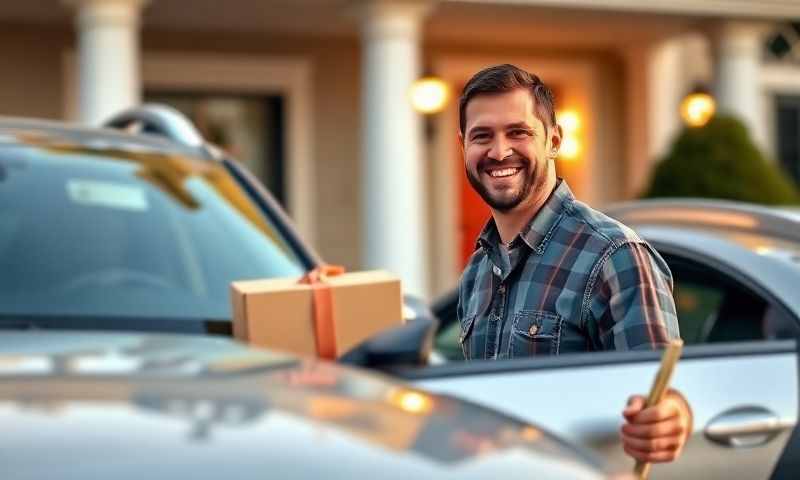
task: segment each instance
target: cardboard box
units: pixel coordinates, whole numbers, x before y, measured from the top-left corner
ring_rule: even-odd
[[[247,281],[239,281],[231,283],[231,293],[233,308],[233,331],[235,338],[254,345],[304,355],[317,356],[316,331],[314,321],[314,298],[311,285],[299,283],[299,278],[283,278]],[[340,356],[369,337],[403,323],[401,286],[398,278],[384,271],[351,272],[329,277],[324,281],[330,287],[332,312],[335,326],[335,356]]]

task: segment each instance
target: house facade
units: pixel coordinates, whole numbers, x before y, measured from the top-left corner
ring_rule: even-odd
[[[756,143],[791,175],[800,176],[800,30],[791,21],[800,18],[800,2],[793,0],[735,0],[651,2],[632,0],[146,0],[43,0],[0,3],[0,51],[5,64],[0,80],[0,115],[52,118],[95,124],[122,108],[149,101],[166,102],[189,114],[208,138],[230,150],[260,176],[284,204],[302,232],[328,261],[351,269],[386,268],[401,275],[408,291],[431,297],[452,287],[488,213],[466,183],[457,140],[457,96],[468,78],[479,69],[496,63],[513,63],[539,75],[556,93],[558,111],[571,119],[572,153],[558,160],[558,173],[567,179],[578,198],[598,206],[636,197],[646,186],[653,168],[682,124],[678,109],[683,98],[699,84],[713,92],[718,110],[735,114],[747,124]],[[424,75],[437,76],[453,93],[442,112],[428,116],[415,112],[408,98],[412,83]]]

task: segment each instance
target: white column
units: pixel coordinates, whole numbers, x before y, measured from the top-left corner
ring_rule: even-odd
[[[646,46],[634,45],[624,50],[625,60],[625,82],[626,86],[625,113],[626,128],[627,132],[623,140],[627,159],[626,164],[626,175],[623,192],[624,198],[634,198],[646,188],[649,177],[652,159],[649,149],[650,133],[647,128],[650,124],[648,116],[651,110],[651,104],[652,100],[649,96],[648,72],[650,53]]]
[[[650,161],[655,162],[668,152],[676,135],[684,125],[679,112],[681,101],[697,86],[707,86],[712,79],[713,69],[708,38],[701,33],[688,33],[672,37],[652,46],[649,53],[647,77],[648,87],[648,101],[649,143]]]
[[[76,7],[76,27],[78,31],[78,117],[81,122],[96,125],[118,111],[136,105],[140,102],[141,88],[139,66],[139,22],[141,8],[147,0],[66,0],[68,4]]]
[[[679,108],[681,100],[688,92],[682,69],[683,53],[682,42],[680,38],[672,38],[655,45],[651,50],[647,68],[647,76],[649,81],[647,102],[649,106],[648,115],[649,130],[648,135],[650,145],[649,150],[649,162],[657,162],[667,152],[675,135],[681,127]]]
[[[400,275],[405,292],[423,296],[428,294],[427,239],[425,209],[426,199],[422,143],[422,118],[412,109],[409,99],[409,87],[420,75],[420,56],[419,33],[422,20],[428,9],[428,2],[395,1],[391,2],[374,1],[363,5],[362,30],[363,49],[362,66],[362,194],[364,267],[369,268],[383,268]]]
[[[715,91],[719,112],[734,115],[745,123],[756,143],[763,148],[767,146],[768,140],[762,102],[762,91],[760,81],[760,61],[764,47],[763,36],[768,30],[768,25],[760,22],[726,21],[715,28],[716,66],[715,76],[716,84]]]

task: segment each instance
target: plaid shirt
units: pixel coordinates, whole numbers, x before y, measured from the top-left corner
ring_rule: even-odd
[[[672,278],[668,266],[660,255],[631,229],[576,200],[565,181],[561,180],[548,201],[506,249],[500,247],[500,238],[492,218],[484,229],[459,284],[458,318],[461,324],[460,342],[466,359],[496,359],[597,350],[653,349],[665,346],[669,340],[680,336],[672,292]]]

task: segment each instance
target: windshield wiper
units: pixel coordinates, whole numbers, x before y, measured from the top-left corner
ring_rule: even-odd
[[[225,319],[176,318],[109,316],[58,315],[0,314],[0,330],[56,329],[61,330],[88,330],[122,332],[155,333],[200,334],[227,336],[232,336],[232,321]]]
[[[27,330],[36,328],[33,322],[28,319],[24,318],[10,317],[0,316],[0,330]]]

